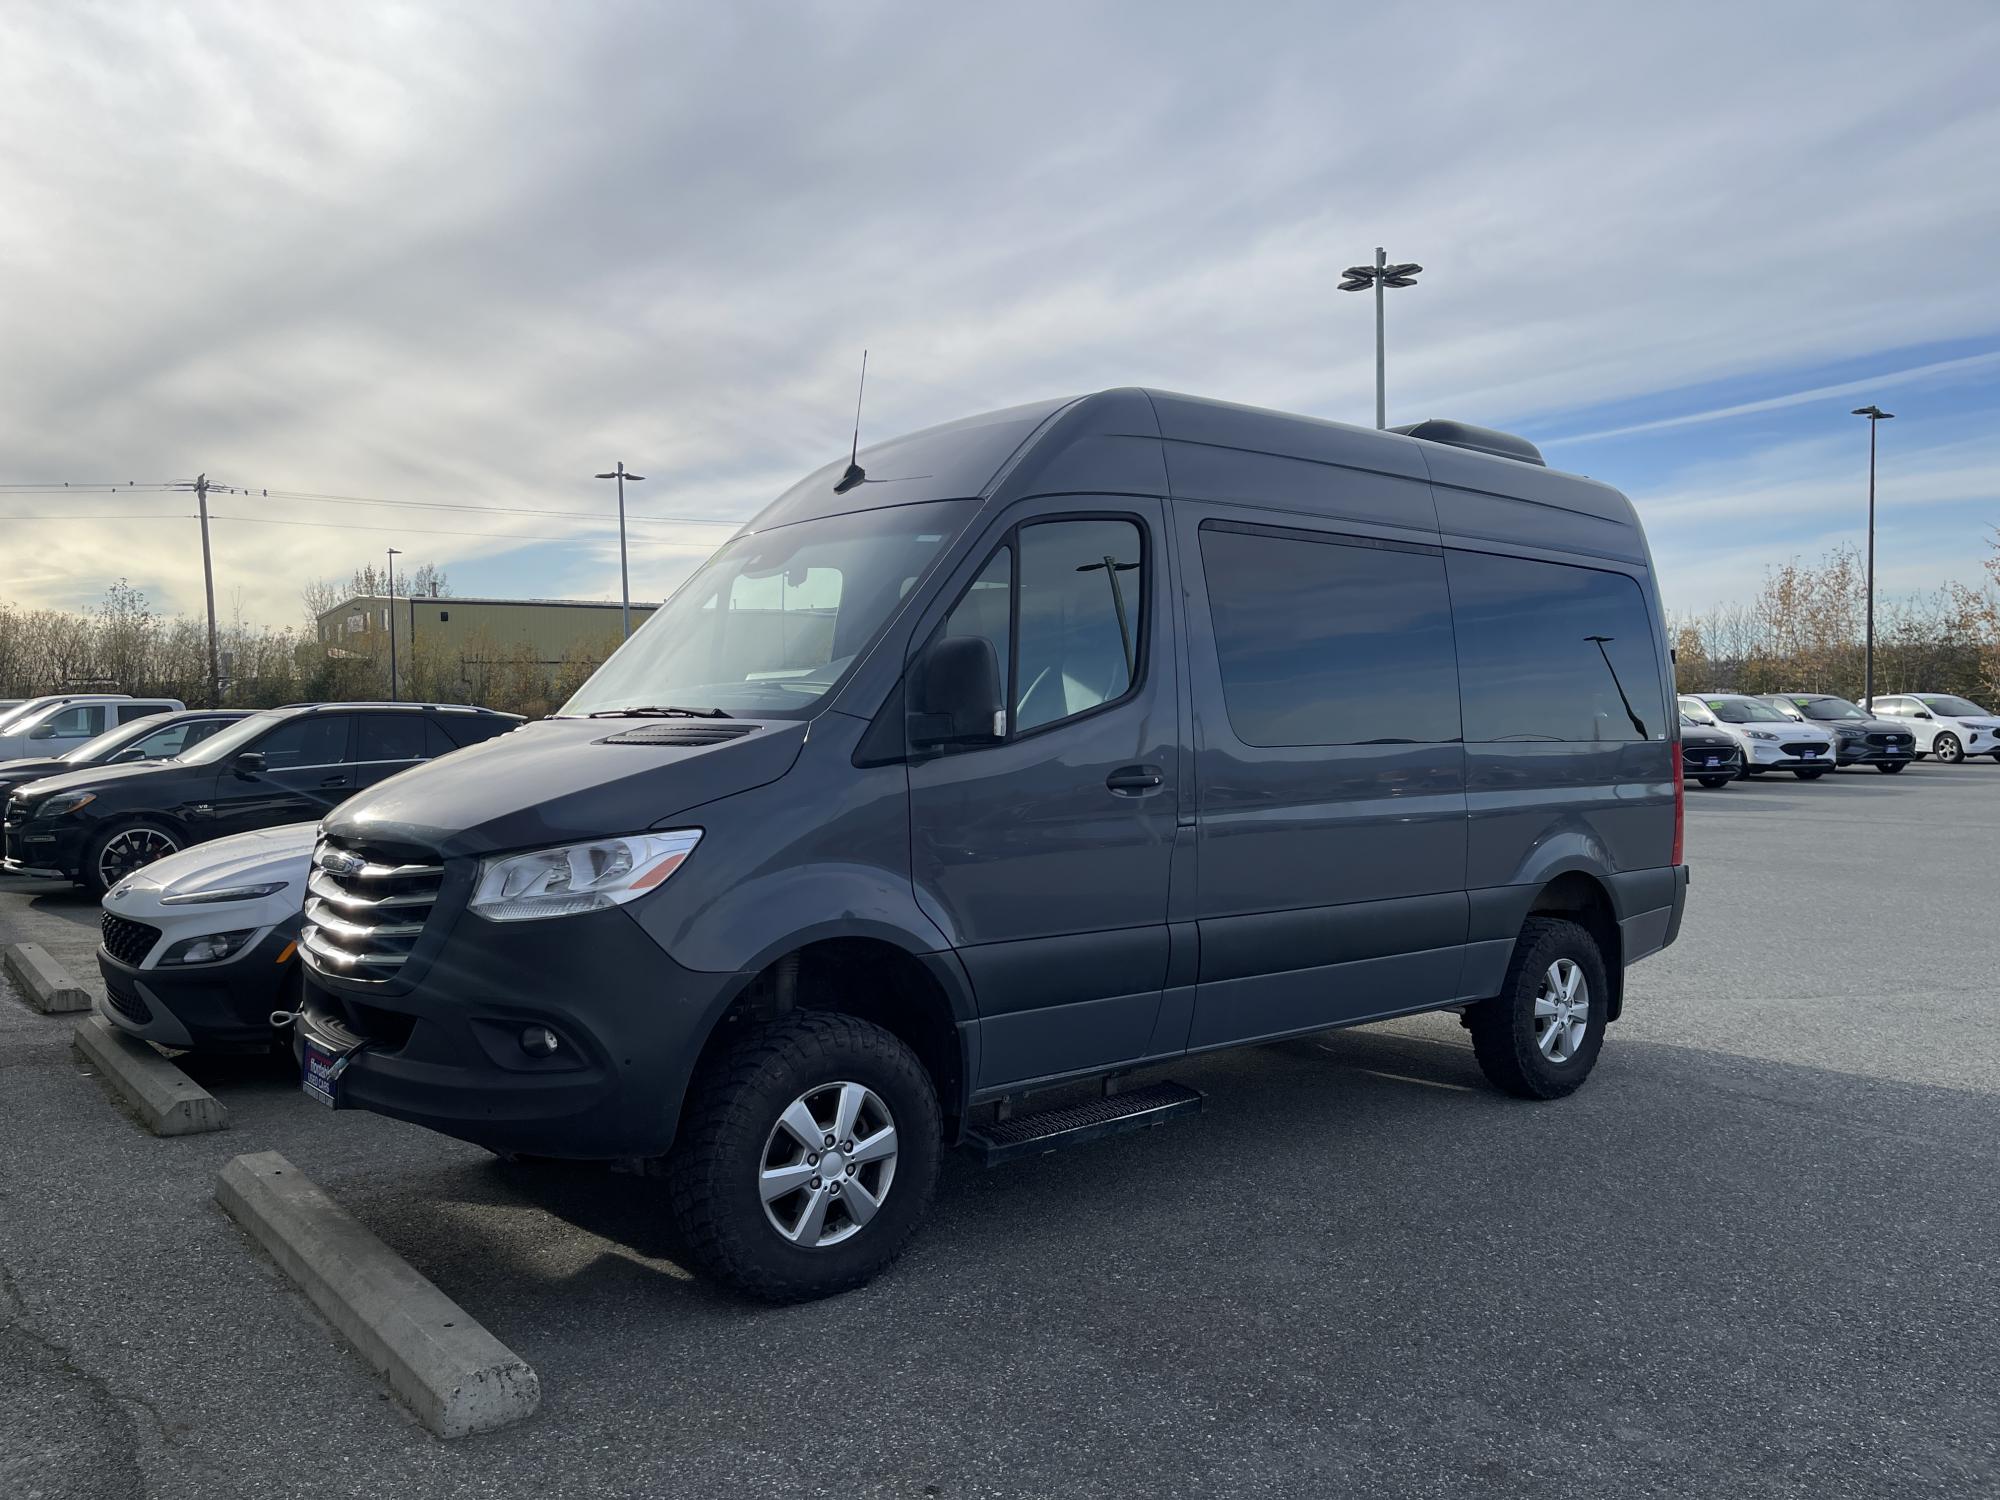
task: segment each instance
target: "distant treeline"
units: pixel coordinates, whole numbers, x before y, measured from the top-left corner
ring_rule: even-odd
[[[1814,565],[1794,561],[1770,570],[1752,602],[1669,619],[1679,690],[1812,691],[1859,698],[1864,685],[1865,572],[1854,548],[1835,548]],[[195,617],[157,615],[139,592],[120,580],[90,611],[28,610],[0,602],[0,697],[95,689],[172,697],[203,706],[208,698],[204,627]],[[1985,563],[1994,581],[1981,589],[1952,582],[1922,595],[1877,601],[1876,692],[1953,692],[2000,711],[2000,551]],[[260,707],[290,702],[379,699],[389,694],[388,639],[379,631],[343,639],[337,651],[318,641],[315,630],[252,626],[237,619],[219,630],[226,705]],[[531,648],[475,641],[467,652],[444,654],[435,643],[402,644],[398,657],[399,693],[405,700],[471,702],[532,717],[555,711],[617,644],[609,635],[599,646],[552,661],[538,658]],[[304,591],[310,619],[345,596],[377,592],[379,581],[364,570],[345,594],[334,583],[313,583]],[[428,569],[412,576],[423,592],[448,593],[441,573]]]
[[[1864,690],[1866,567],[1857,549],[1839,546],[1814,565],[1791,562],[1768,571],[1760,593],[1752,602],[1670,620],[1676,656],[1676,677],[1681,691],[1824,692],[1858,700]],[[1952,582],[1924,594],[1876,601],[1875,692],[1925,691],[1956,694],[2000,710],[2000,551],[1984,564],[1994,581],[1981,589]]]
[[[209,706],[205,624],[195,617],[157,615],[139,592],[121,580],[90,610],[24,609],[0,600],[0,697],[19,698],[66,691],[111,691],[177,698],[193,706]],[[318,641],[316,630],[256,626],[237,620],[220,624],[218,638],[225,706],[266,707],[292,702],[386,699],[391,691],[387,637],[379,631],[343,639],[337,651]],[[616,645],[615,634],[591,651],[543,661],[531,648],[474,640],[467,654],[445,654],[432,645],[400,643],[397,659],[398,695],[408,701],[471,702],[533,717],[555,711]],[[309,604],[316,603],[339,590],[317,583],[306,590]]]

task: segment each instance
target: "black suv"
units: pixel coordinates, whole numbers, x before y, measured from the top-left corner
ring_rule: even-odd
[[[1879,718],[1848,700],[1830,694],[1768,694],[1763,700],[1789,717],[1828,729],[1836,738],[1836,766],[1871,765],[1884,774],[1896,774],[1916,758],[1915,737],[1907,725]]]
[[[69,772],[17,786],[7,799],[4,822],[4,868],[8,873],[69,878],[99,898],[129,872],[195,843],[259,828],[318,819],[349,796],[411,766],[509,731],[524,720],[482,708],[432,704],[338,703],[297,705],[251,715],[231,724],[176,760]]]

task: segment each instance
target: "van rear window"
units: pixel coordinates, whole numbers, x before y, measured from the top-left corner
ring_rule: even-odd
[[[1205,521],[1200,530],[1201,551],[1228,718],[1236,736],[1247,745],[1270,746],[1454,742],[1460,730],[1451,618],[1442,557],[1436,551],[1291,529]]]
[[[1666,731],[1660,666],[1645,596],[1632,577],[1599,569],[1453,550],[1446,553],[1459,654],[1465,733],[1467,741],[1631,742],[1661,737]]]

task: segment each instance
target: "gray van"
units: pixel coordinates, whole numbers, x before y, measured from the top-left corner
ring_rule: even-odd
[[[726,1285],[777,1301],[855,1287],[896,1255],[927,1208],[944,1147],[963,1144],[990,1161],[1161,1120],[1200,1103],[1192,1089],[1126,1076],[1195,1053],[1442,1008],[1461,1012],[1486,1076],[1513,1095],[1548,1100],[1581,1085],[1622,1005],[1625,967],[1674,940],[1683,909],[1682,786],[1665,630],[1646,543],[1629,501],[1604,485],[1551,471],[1524,440],[1449,422],[1385,433],[1171,394],[1121,390],[985,414],[879,445],[799,482],[727,543],[552,718],[361,792],[326,818],[300,939],[309,972],[295,1040],[307,1092],[513,1153],[656,1164],[692,1257]],[[1051,1110],[1029,1096],[1079,1083]]]

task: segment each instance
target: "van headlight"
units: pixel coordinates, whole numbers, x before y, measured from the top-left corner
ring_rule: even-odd
[[[468,909],[489,920],[501,922],[543,919],[597,910],[629,902],[657,887],[679,868],[702,837],[700,830],[683,830],[595,840],[484,860]]]

